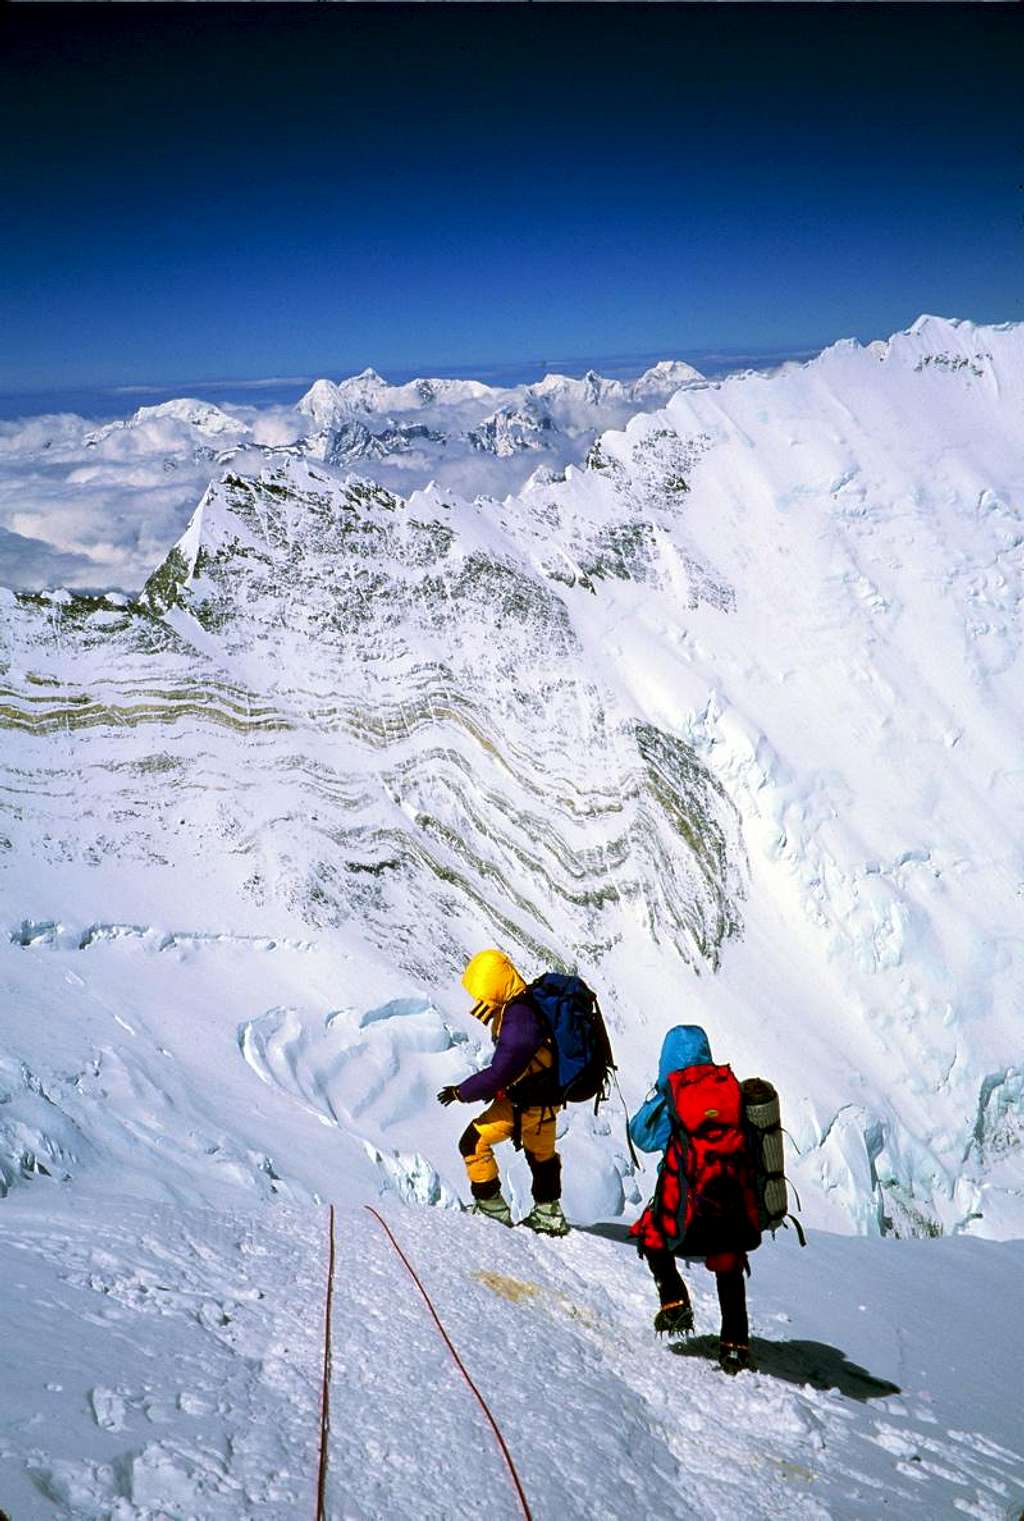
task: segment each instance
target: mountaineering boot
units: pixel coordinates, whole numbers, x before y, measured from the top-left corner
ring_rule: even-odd
[[[569,1233],[570,1228],[558,1200],[542,1203],[535,1203],[531,1211],[520,1223],[538,1233],[556,1236],[564,1236]]]
[[[472,1212],[489,1218],[508,1227],[512,1227],[513,1223],[510,1207],[503,1195],[500,1192],[489,1198],[477,1198],[474,1203]]]
[[[733,1376],[743,1370],[756,1371],[748,1345],[722,1341],[720,1345],[719,1356],[719,1364],[723,1371]]]
[[[654,1330],[659,1335],[681,1335],[691,1333],[694,1328],[694,1321],[692,1307],[687,1297],[662,1304],[654,1319]]]

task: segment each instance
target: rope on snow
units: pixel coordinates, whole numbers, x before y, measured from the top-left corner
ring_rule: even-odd
[[[320,1410],[320,1446],[317,1489],[316,1521],[326,1521],[326,1487],[328,1442],[330,1423],[329,1389],[332,1357],[331,1328],[335,1269],[335,1211],[333,1203],[329,1206],[327,1283],[325,1307],[324,1350]]]
[[[525,1521],[532,1521],[532,1514],[520,1478],[505,1440],[495,1418],[480,1391],[470,1375],[449,1336],[421,1280],[384,1219],[373,1206],[365,1205],[366,1209],[380,1224],[423,1298],[439,1332],[450,1352],[458,1368],[480,1405],[491,1427],[512,1479]]]

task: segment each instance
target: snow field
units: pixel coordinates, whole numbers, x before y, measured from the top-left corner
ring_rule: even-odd
[[[676,1347],[654,1338],[652,1280],[615,1225],[550,1242],[465,1215],[384,1204],[386,1217],[504,1432],[535,1517],[723,1521],[797,1516],[829,1521],[960,1516],[1006,1521],[1024,1505],[1024,1461],[1017,1409],[1007,1397],[1023,1349],[1024,1315],[1012,1287],[1024,1266],[1024,1243],[887,1243],[813,1233],[806,1252],[783,1238],[755,1253],[749,1289],[759,1373],[728,1380],[714,1360],[718,1314],[710,1275],[696,1265],[689,1271],[699,1334]],[[328,1212],[273,1205],[256,1215],[110,1201],[83,1211],[40,1210],[9,1199],[0,1246],[8,1319],[4,1408],[0,1424],[0,1502],[14,1521],[243,1521],[285,1521],[314,1509]],[[338,1210],[328,1491],[330,1521],[381,1521],[399,1515],[442,1521],[521,1514],[496,1441],[380,1225],[362,1207]]]
[[[316,1460],[319,1386],[313,1376],[323,1336],[302,1295],[282,1287],[304,1283],[318,1242],[315,1218],[274,1219],[146,1206],[126,1197],[86,1210],[72,1206],[64,1214],[5,1208],[1,1246],[6,1306],[3,1416],[0,1420],[0,1503],[14,1521],[100,1521],[241,1521],[241,1517],[294,1517],[308,1508],[309,1473]]]

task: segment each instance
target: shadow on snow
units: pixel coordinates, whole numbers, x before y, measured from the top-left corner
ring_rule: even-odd
[[[803,1386],[808,1385],[820,1390],[835,1390],[849,1398],[863,1402],[900,1394],[899,1386],[874,1376],[858,1365],[847,1360],[845,1352],[828,1344],[807,1340],[766,1340],[755,1337],[751,1341],[751,1350],[757,1371],[765,1375]],[[719,1337],[706,1335],[670,1343],[668,1350],[676,1355],[718,1361]]]
[[[860,1366],[847,1360],[845,1352],[828,1344],[807,1340],[768,1340],[752,1338],[751,1349],[758,1371],[762,1374],[799,1385],[809,1385],[820,1390],[835,1390],[849,1398],[863,1402],[895,1395],[901,1392],[899,1386],[876,1377]],[[718,1361],[719,1337],[706,1335],[670,1343],[669,1351],[679,1356]],[[575,1227],[590,1234],[621,1243],[629,1242],[629,1227],[620,1222],[597,1222],[591,1225]]]

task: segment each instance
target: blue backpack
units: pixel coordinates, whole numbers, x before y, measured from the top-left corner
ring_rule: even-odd
[[[595,1113],[599,1105],[609,1095],[612,1073],[616,1070],[610,1043],[595,993],[579,977],[549,972],[537,980],[528,989],[529,998],[549,1027],[555,1054],[559,1094],[558,1103],[584,1102],[595,1099]]]

